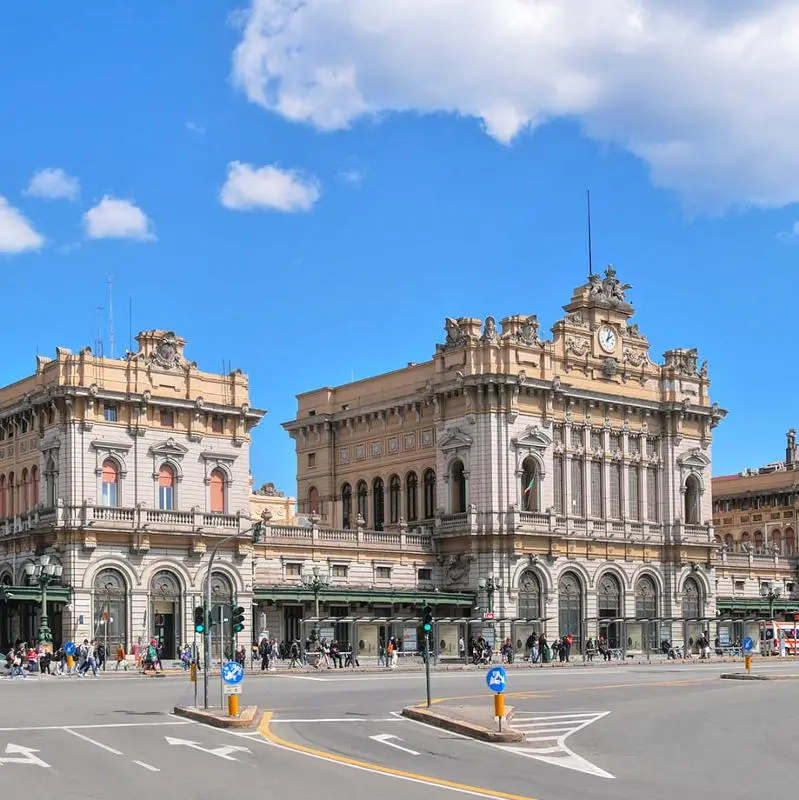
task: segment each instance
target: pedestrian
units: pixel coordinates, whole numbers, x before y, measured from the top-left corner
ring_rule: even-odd
[[[97,667],[95,641],[90,642],[85,639],[81,649],[83,661],[78,670],[79,676],[84,677],[91,668],[93,677],[97,677]]]
[[[298,640],[294,639],[291,644],[289,650],[290,660],[289,668],[298,667],[302,667],[300,647]]]
[[[550,662],[551,655],[545,634],[542,632],[539,638],[538,644],[539,650],[539,656],[541,660],[541,663],[546,664]]]
[[[459,657],[465,661],[466,657],[466,648],[464,640],[462,636],[459,637],[458,646]]]
[[[261,660],[261,671],[265,671],[269,669],[270,644],[266,638],[263,638],[258,646],[258,650]]]
[[[105,671],[106,659],[106,650],[104,645],[102,642],[97,645],[96,654],[97,652],[97,668]]]
[[[390,638],[386,647],[386,665],[389,669],[393,669],[394,646],[394,642],[393,638]]]
[[[116,664],[115,671],[119,671],[120,665],[122,665],[125,672],[127,672],[128,665],[127,663],[125,649],[124,645],[121,642],[116,649]]]
[[[568,633],[565,635],[563,644],[565,653],[565,661],[568,662],[570,661],[570,654],[571,648],[573,644],[573,639],[572,634]]]

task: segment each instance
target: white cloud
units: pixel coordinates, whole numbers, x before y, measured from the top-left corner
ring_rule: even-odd
[[[156,238],[152,228],[152,223],[141,209],[129,201],[115,198],[105,195],[100,202],[83,215],[84,228],[87,238],[94,239],[112,238],[123,239],[135,239],[145,241],[152,241]]]
[[[191,120],[186,120],[185,126],[188,130],[199,135],[205,135],[207,129],[202,125]]]
[[[48,199],[66,199],[72,201],[77,201],[80,189],[80,184],[78,178],[68,175],[62,168],[45,168],[34,173],[24,194],[36,197]]]
[[[777,234],[777,238],[782,239],[795,239],[799,238],[799,221],[795,221],[789,230],[780,232]]]
[[[235,161],[229,163],[227,179],[220,192],[220,202],[227,208],[237,210],[251,210],[262,209],[289,212],[310,211],[321,195],[320,185],[316,177],[304,175],[296,170],[284,170],[275,165],[269,165],[258,168],[251,165]]]
[[[365,176],[363,172],[356,169],[350,169],[348,170],[343,170],[338,173],[338,177],[344,182],[354,186],[359,186],[362,182]]]
[[[455,14],[451,0],[254,0],[233,59],[233,78],[251,100],[292,120],[308,122],[322,129],[344,128],[360,117],[384,112],[451,113],[480,119],[489,135],[507,144],[524,131],[558,118],[578,121],[588,136],[619,145],[649,163],[654,183],[679,191],[690,205],[717,210],[736,204],[779,206],[799,200],[799,80],[799,49],[796,45],[799,5],[793,0],[759,0],[736,4],[725,0],[607,0],[591,3],[575,0],[460,0]]]
[[[17,209],[9,204],[5,197],[0,196],[0,254],[16,254],[28,250],[37,250],[41,248],[45,240],[43,236],[36,231],[28,219]]]

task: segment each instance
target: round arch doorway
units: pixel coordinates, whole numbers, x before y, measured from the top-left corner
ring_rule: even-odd
[[[152,577],[150,588],[150,599],[151,639],[156,639],[161,649],[161,658],[171,660],[179,658],[180,637],[182,629],[181,624],[181,587],[178,577],[169,570],[161,570]]]

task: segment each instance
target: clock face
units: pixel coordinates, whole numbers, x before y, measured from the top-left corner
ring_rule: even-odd
[[[615,351],[617,340],[616,331],[610,327],[606,326],[600,329],[598,339],[599,343],[603,350],[609,353]]]

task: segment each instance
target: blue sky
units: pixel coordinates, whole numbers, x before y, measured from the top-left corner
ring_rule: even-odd
[[[547,329],[586,275],[585,189],[592,191],[595,265],[615,264],[656,358],[672,346],[697,346],[710,364],[713,397],[731,413],[716,431],[715,470],[720,475],[781,457],[785,430],[798,423],[792,401],[799,379],[791,368],[799,229],[795,47],[780,32],[796,30],[799,16],[789,3],[765,0],[743,18],[714,0],[664,11],[648,0],[626,0],[617,20],[582,13],[574,0],[551,5],[543,27],[529,16],[550,0],[498,0],[490,6],[466,0],[457,21],[446,17],[443,0],[334,1],[255,0],[254,5],[143,0],[56,1],[6,4],[0,10],[0,251],[7,339],[0,370],[3,384],[32,372],[35,353],[92,345],[97,337],[97,306],[106,306],[106,280],[113,276],[117,351],[128,344],[128,301],[133,300],[133,329],[170,328],[188,339],[187,354],[205,369],[220,370],[224,359],[250,373],[252,403],[270,411],[255,437],[252,464],[257,483],[272,480],[289,493],[296,489],[292,442],[279,425],[294,415],[294,394],[428,359],[443,336],[444,316],[536,313]],[[719,56],[719,36],[733,54]]]

